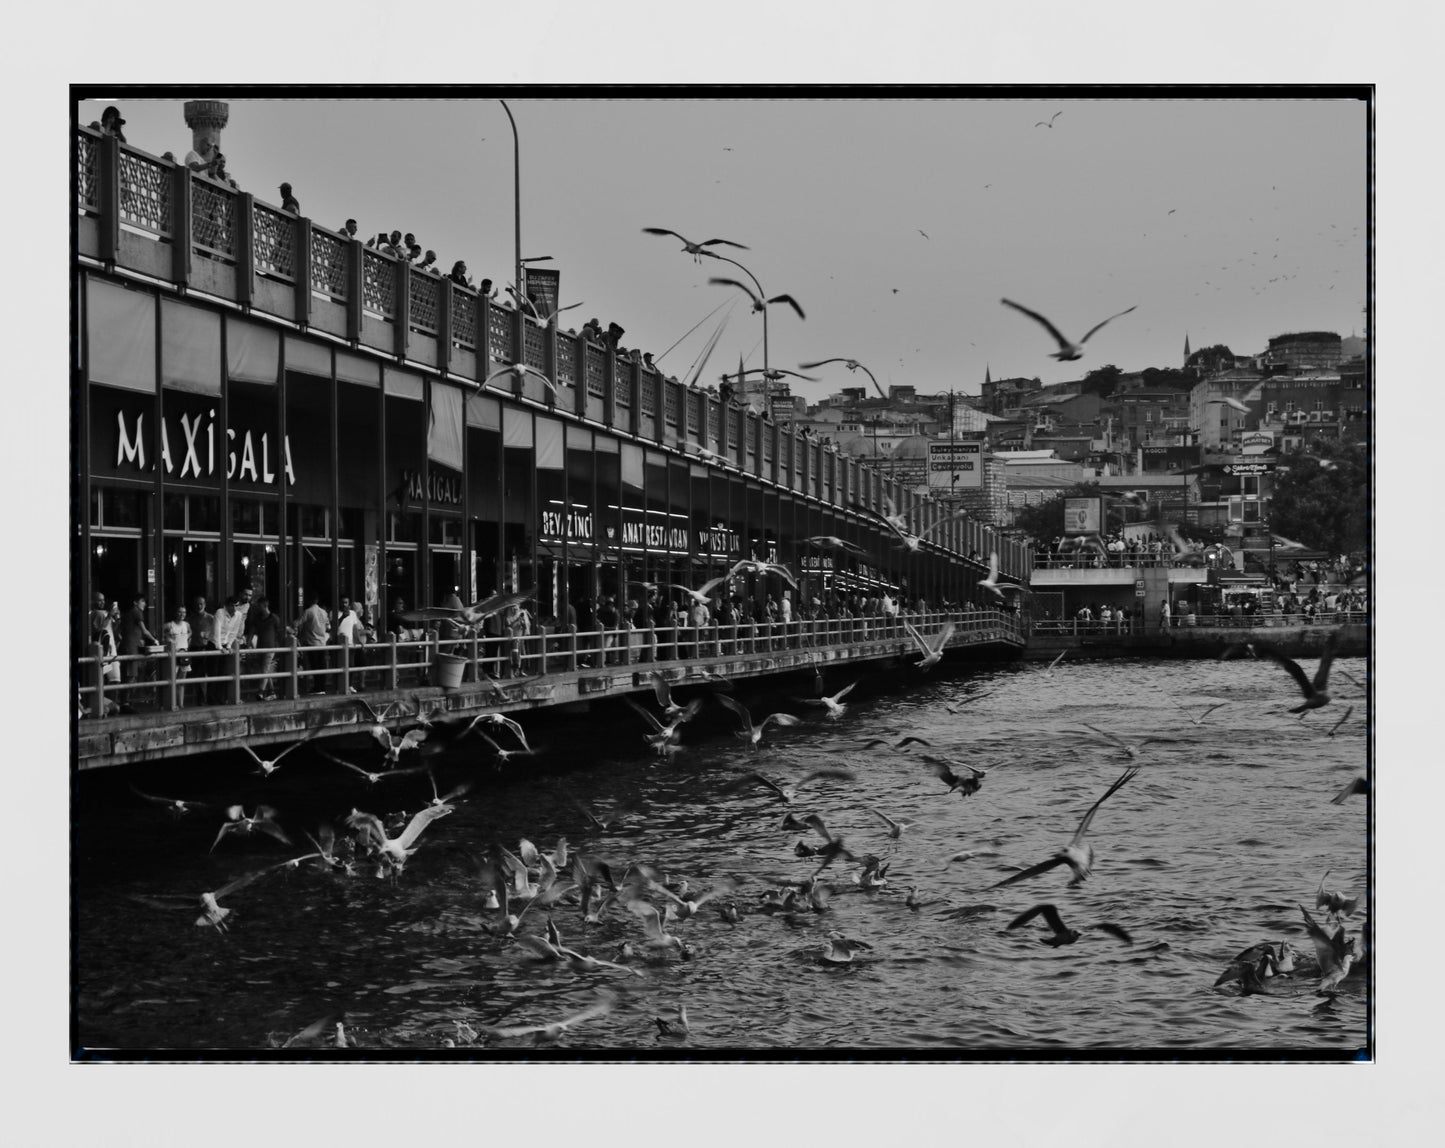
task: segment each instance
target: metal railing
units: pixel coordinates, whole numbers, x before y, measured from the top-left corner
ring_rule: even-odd
[[[1001,633],[1023,640],[1018,616],[987,607],[976,610],[721,624],[583,630],[546,626],[537,634],[442,638],[433,630],[419,637],[393,635],[361,645],[300,646],[294,639],[284,647],[189,651],[153,648],[145,654],[104,656],[98,644],[78,660],[81,717],[98,717],[129,712],[160,712],[317,696],[362,694],[438,684],[444,656],[462,660],[462,682],[503,681],[618,666],[741,657],[875,641],[911,642],[904,620],[929,639],[950,621],[956,627],[952,645],[976,640],[970,635]],[[118,667],[121,681],[107,680],[112,666]]]

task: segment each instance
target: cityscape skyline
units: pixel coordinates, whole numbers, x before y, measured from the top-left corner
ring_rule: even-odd
[[[673,237],[642,234],[642,227],[666,227],[696,241],[725,237],[749,250],[717,246],[757,275],[767,294],[793,294],[808,318],[778,306],[769,311],[769,360],[774,369],[834,356],[859,359],[882,383],[977,396],[985,375],[1067,382],[1109,362],[1126,371],[1180,365],[1186,335],[1194,349],[1223,342],[1238,354],[1260,353],[1272,336],[1303,329],[1363,334],[1366,281],[1365,104],[1344,99],[966,99],[879,100],[510,100],[520,133],[523,256],[551,255],[560,275],[565,330],[595,317],[624,327],[623,345],[651,351],[667,372],[708,386],[738,365],[762,366],[762,327],[742,292],[706,281],[739,274],[726,262],[693,259]],[[231,113],[221,142],[232,178],[263,202],[279,203],[278,183],[291,182],[304,215],[329,228],[356,217],[362,239],[392,229],[413,232],[444,274],[458,257],[501,289],[513,278],[512,139],[505,112],[492,99],[271,100],[228,97]],[[82,124],[119,102],[133,146],[183,158],[190,145],[180,99],[130,99],[118,88],[114,99],[80,101]],[[1048,332],[998,302],[1006,296],[1048,315],[1070,339],[1124,307],[1138,307],[1097,333],[1079,362],[1054,362]],[[820,381],[787,380],[810,402],[867,379],[838,365],[814,370]],[[706,366],[699,366],[705,344],[724,315],[731,316]],[[416,180],[414,172],[438,169],[440,157],[456,178]],[[648,160],[665,140],[667,163]],[[487,195],[480,217],[474,190]]]

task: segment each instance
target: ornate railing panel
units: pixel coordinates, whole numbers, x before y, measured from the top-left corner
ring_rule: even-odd
[[[192,236],[194,244],[229,259],[234,259],[236,248],[236,194],[228,188],[224,188],[203,178],[192,178]]]
[[[477,340],[476,321],[476,296],[454,284],[451,295],[451,335],[454,342],[466,348],[475,348]]]
[[[642,388],[639,409],[644,416],[654,416],[656,411],[656,401],[657,389],[661,381],[660,376],[654,373],[644,373],[642,377]]]
[[[606,355],[604,351],[589,344],[587,348],[586,359],[586,388],[588,394],[599,397],[605,397],[606,363]]]
[[[120,222],[167,237],[172,234],[171,205],[172,169],[166,164],[122,147],[119,152],[120,210]]]
[[[288,280],[294,280],[294,217],[256,203],[253,212],[253,255],[256,271]]]
[[[86,131],[77,131],[78,165],[77,207],[86,214],[97,214],[100,206],[99,175],[100,145],[97,138]]]
[[[558,337],[557,344],[557,384],[567,386],[576,386],[577,377],[576,344],[572,337]]]
[[[490,357],[497,362],[515,363],[513,348],[513,314],[509,310],[494,306],[489,308],[488,330]]]
[[[311,232],[311,288],[338,302],[344,302],[348,299],[346,241],[333,234],[313,226]]]
[[[386,318],[393,318],[395,310],[395,276],[397,265],[392,259],[364,250],[363,299],[365,308]]]
[[[425,333],[435,334],[438,328],[439,296],[439,280],[425,271],[410,270],[410,294],[409,321],[412,328]]]
[[[525,364],[546,372],[547,367],[546,356],[546,342],[547,338],[545,329],[524,321],[524,328]]]

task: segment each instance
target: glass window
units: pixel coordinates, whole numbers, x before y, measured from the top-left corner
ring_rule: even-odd
[[[100,490],[101,506],[101,523],[108,528],[142,528],[144,524],[144,506],[147,495],[137,491],[118,489],[104,489]]]
[[[220,498],[211,496],[189,495],[188,500],[188,531],[195,532],[220,533]]]
[[[429,530],[429,540],[432,545],[460,546],[462,541],[462,527],[460,518],[441,515],[435,513],[431,516]]]
[[[163,529],[170,531],[184,531],[186,526],[185,518],[186,506],[186,500],[184,495],[172,494],[166,494],[164,498]]]
[[[262,533],[262,523],[261,504],[258,500],[239,498],[232,498],[231,503],[231,527],[234,534],[258,535]]]

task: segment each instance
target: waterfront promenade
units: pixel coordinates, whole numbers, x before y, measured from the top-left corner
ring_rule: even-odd
[[[717,678],[760,679],[840,662],[879,668],[921,652],[908,627],[932,642],[952,625],[946,649],[977,651],[988,657],[1016,657],[1026,644],[1018,616],[995,608],[963,611],[721,627],[551,633],[522,638],[397,641],[357,648],[347,646],[154,655],[124,659],[135,679],[119,686],[103,682],[103,663],[96,650],[80,661],[80,706],[77,761],[81,770],[207,753],[304,737],[353,734],[374,724],[368,709],[401,717],[470,716],[570,706],[653,688],[649,674],[658,670],[673,684],[704,684]],[[268,683],[278,696],[274,701],[258,700]],[[268,655],[275,659],[271,671],[263,668]]]

